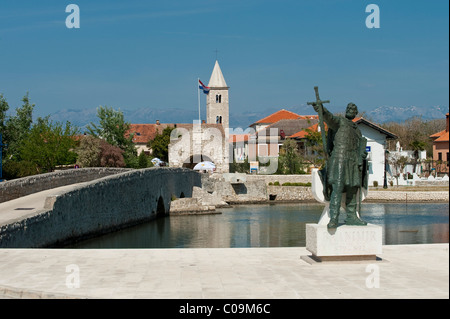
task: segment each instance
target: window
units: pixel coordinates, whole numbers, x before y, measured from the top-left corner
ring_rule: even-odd
[[[218,94],[216,96],[216,103],[221,103],[221,96],[222,95]]]
[[[222,116],[216,116],[216,124],[221,124],[222,122]]]
[[[438,154],[438,161],[442,161],[442,154],[440,151]]]

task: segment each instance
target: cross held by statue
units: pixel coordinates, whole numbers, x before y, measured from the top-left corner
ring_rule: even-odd
[[[307,102],[307,105],[318,106],[319,123],[318,123],[320,128],[323,147],[325,159],[327,158],[327,147],[325,131],[325,127],[323,117],[323,105],[324,103],[328,103],[331,101],[327,100],[323,100],[325,101],[320,100],[318,89],[318,85],[314,87],[316,98],[316,102]]]
[[[316,97],[316,101],[314,102],[307,102],[307,105],[322,105],[326,103],[330,103],[330,101],[328,100],[323,100],[325,101],[320,100],[318,89],[318,86],[315,86],[314,88]]]

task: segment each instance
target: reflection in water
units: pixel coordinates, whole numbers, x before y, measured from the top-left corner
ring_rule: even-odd
[[[178,216],[162,218],[137,226],[82,242],[71,247],[76,248],[215,248],[242,247],[305,247],[305,223],[317,223],[322,212],[323,206],[319,204],[277,204],[275,205],[239,205],[232,208],[221,209],[222,215],[200,215]],[[363,203],[362,218],[369,223],[383,226],[383,244],[411,244],[434,243],[449,243],[449,203],[430,204],[380,203]]]
[[[433,243],[449,243],[449,216],[448,212],[449,204],[403,204],[365,204],[364,208],[367,210],[366,218],[368,222],[379,225],[383,227],[384,240],[384,244],[410,244]]]

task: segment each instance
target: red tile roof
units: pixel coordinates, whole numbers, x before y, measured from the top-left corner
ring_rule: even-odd
[[[157,134],[161,134],[163,130],[167,127],[174,127],[174,124],[130,124],[130,130],[126,134],[128,137],[130,133],[134,133],[133,140],[134,143],[147,143],[155,138]]]
[[[389,132],[375,124],[372,123],[361,117],[357,117],[359,118],[354,118],[352,121],[358,124],[359,123],[363,123],[385,134],[386,134],[388,139],[395,139],[398,137],[393,134]],[[304,138],[309,133],[305,131],[307,130],[302,130],[288,137],[293,138]],[[316,124],[312,126],[307,129],[314,131],[312,132],[318,132],[318,130],[319,124]],[[328,129],[326,123],[324,123],[324,127],[326,131]]]
[[[304,130],[298,132],[288,137],[291,138],[305,138],[309,133],[305,130],[309,130],[313,132],[318,132],[319,124],[317,123],[313,125]],[[326,130],[328,129],[326,124],[324,124],[325,131]]]
[[[252,124],[269,124],[277,122],[280,120],[285,119],[296,119],[301,118],[301,116],[293,112],[283,109],[281,110],[276,112]]]
[[[443,130],[439,132],[433,134],[429,136],[430,138],[434,139],[434,142],[449,142],[449,122],[448,117],[449,119],[449,113],[446,113],[446,117],[447,121],[446,125],[446,129]]]
[[[433,141],[435,142],[449,142],[449,132],[447,131],[443,131],[443,135],[442,133],[438,138]]]
[[[430,138],[438,138],[442,136],[442,135],[446,133],[446,130],[442,130],[442,131],[435,133],[432,135],[430,135]]]

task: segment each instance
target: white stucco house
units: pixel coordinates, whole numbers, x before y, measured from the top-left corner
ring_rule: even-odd
[[[374,186],[375,180],[379,186],[383,186],[385,179],[385,173],[387,161],[387,141],[397,139],[398,137],[392,133],[369,121],[363,118],[355,118],[354,121],[358,126],[362,134],[367,140],[367,145],[366,150],[368,151],[369,173],[369,186]]]
[[[397,139],[398,137],[392,133],[369,121],[361,117],[358,117],[353,120],[358,126],[362,134],[367,140],[366,150],[368,153],[367,161],[368,160],[369,177],[368,182],[369,186],[374,186],[374,181],[381,187],[384,185],[387,156],[386,151],[388,146],[387,141]],[[290,136],[290,138],[296,139],[300,145],[307,135],[308,133],[304,130]],[[319,132],[321,127],[317,124],[315,124],[307,129],[314,132]]]

